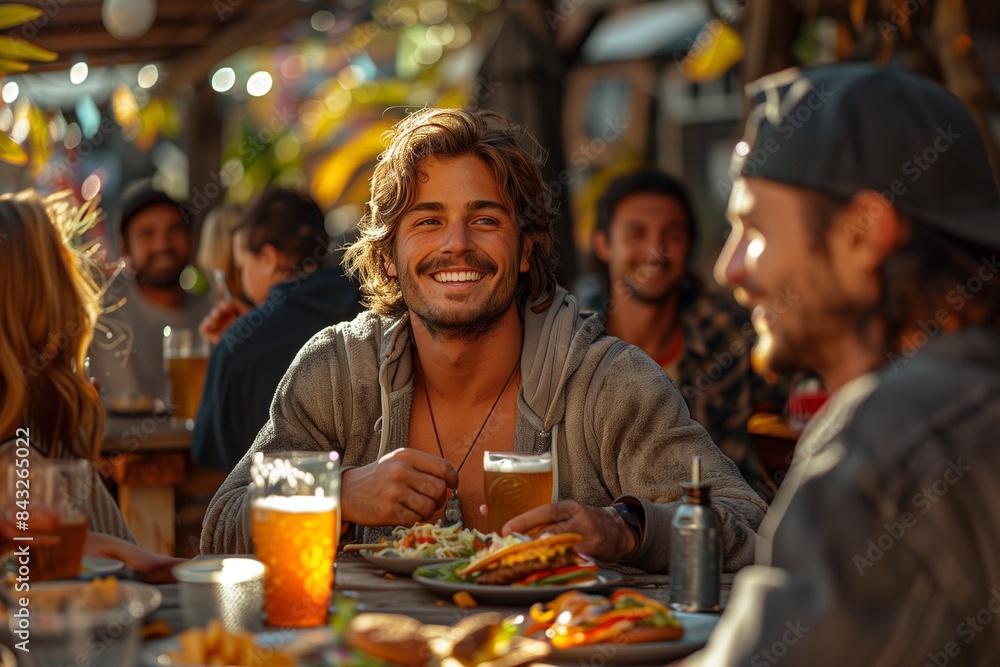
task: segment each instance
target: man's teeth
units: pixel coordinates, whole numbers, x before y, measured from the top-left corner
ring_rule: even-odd
[[[482,278],[484,274],[472,271],[464,271],[460,272],[441,272],[434,274],[434,279],[439,282],[455,282],[476,281]]]

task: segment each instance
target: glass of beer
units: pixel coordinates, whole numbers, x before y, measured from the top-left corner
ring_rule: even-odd
[[[208,343],[196,330],[168,327],[164,327],[163,353],[164,362],[169,385],[170,415],[179,419],[196,419],[206,373],[209,353]]]
[[[19,535],[32,539],[17,542],[17,547],[27,551],[27,561],[8,562],[8,568],[13,567],[33,581],[76,578],[81,572],[83,551],[88,525],[85,508],[93,491],[93,479],[89,462],[85,460],[49,459],[34,452],[28,457],[17,456],[17,465],[7,466],[4,520],[15,526]]]
[[[542,454],[529,454],[485,451],[484,456],[484,479],[487,510],[488,528],[489,532],[497,532],[512,518],[536,507],[551,503],[553,499],[553,479],[551,454],[547,452]]]
[[[334,582],[334,559],[340,536],[339,488],[340,484],[339,455],[335,452],[284,452],[265,454],[259,452],[254,455],[251,472],[252,484],[250,491],[252,531],[256,558],[265,564],[264,607],[267,625],[287,627],[307,627],[321,625],[326,621]]]

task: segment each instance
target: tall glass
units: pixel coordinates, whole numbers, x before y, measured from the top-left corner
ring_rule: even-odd
[[[266,565],[264,585],[264,606],[267,623],[272,626],[305,627],[320,625],[326,621],[334,580],[334,557],[338,546],[340,531],[339,491],[340,481],[339,455],[335,452],[280,452],[270,454],[256,453],[252,464],[251,517],[255,556]]]
[[[209,354],[208,342],[195,330],[169,327],[164,327],[163,354],[170,390],[168,394],[170,402],[170,415],[180,419],[196,419],[206,373]]]
[[[484,479],[489,532],[497,532],[512,518],[529,510],[552,502],[553,492],[553,479],[551,454],[547,452],[542,454],[527,454],[485,451],[484,456]]]
[[[88,522],[85,508],[93,491],[93,479],[89,462],[85,460],[48,459],[34,452],[28,456],[17,456],[15,464],[8,467],[6,461],[4,518],[17,528],[19,537],[27,538],[16,543],[27,552],[26,574],[34,581],[74,578],[80,575]]]

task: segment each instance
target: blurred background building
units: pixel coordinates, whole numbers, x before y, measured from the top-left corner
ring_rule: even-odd
[[[789,66],[851,59],[896,62],[944,83],[974,109],[995,147],[1000,128],[1000,5],[993,0],[546,0],[35,0],[0,6],[0,92],[0,188],[74,189],[83,199],[101,195],[111,220],[122,184],[148,174],[164,189],[185,202],[194,223],[220,202],[246,203],[271,182],[309,189],[327,213],[330,231],[346,239],[362,213],[369,177],[386,130],[410,109],[426,106],[484,106],[508,111],[526,125],[550,152],[545,176],[560,207],[559,231],[562,278],[567,284],[580,274],[590,236],[596,195],[611,178],[638,164],[653,163],[685,178],[692,185],[703,226],[699,265],[709,267],[726,232],[723,212],[728,190],[727,165],[743,114],[742,82]],[[99,230],[113,259],[115,242],[107,225]]]

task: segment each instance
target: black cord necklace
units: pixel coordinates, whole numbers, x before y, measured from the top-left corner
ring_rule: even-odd
[[[470,455],[475,448],[482,433],[489,422],[500,400],[506,391],[519,367],[518,361],[497,397],[456,471],[459,475]],[[450,525],[458,523],[464,525],[464,517],[460,500],[458,496],[456,487],[446,502],[444,514],[445,521]],[[427,386],[425,380],[424,387],[424,392],[435,438],[441,457],[447,461],[438,433]]]

